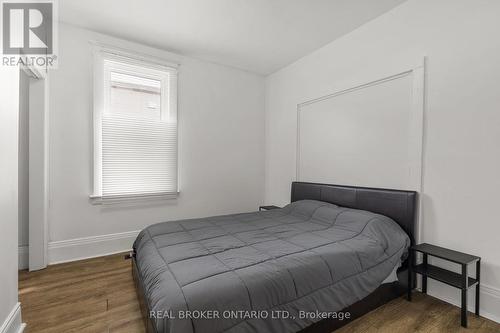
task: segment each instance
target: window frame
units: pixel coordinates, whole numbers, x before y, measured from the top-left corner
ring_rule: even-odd
[[[92,173],[93,185],[92,194],[89,196],[93,204],[116,203],[135,201],[166,199],[176,199],[179,193],[179,152],[177,111],[177,76],[179,64],[174,63],[155,57],[141,54],[91,41],[93,54],[93,154]],[[161,90],[160,105],[161,119],[176,122],[177,132],[177,165],[176,169],[177,175],[177,191],[170,193],[142,193],[112,196],[102,196],[102,118],[110,99],[110,83],[108,74],[112,71],[153,79],[161,81]]]

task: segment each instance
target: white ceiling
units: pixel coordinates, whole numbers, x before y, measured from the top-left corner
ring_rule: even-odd
[[[261,74],[269,74],[289,64],[400,4],[406,0],[141,0],[59,0],[59,13],[61,21],[107,34],[193,57],[243,69]]]

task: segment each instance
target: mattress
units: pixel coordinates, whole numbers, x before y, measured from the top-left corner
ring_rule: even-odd
[[[370,294],[388,277],[406,254],[411,240],[391,218],[365,211],[350,209],[315,200],[302,200],[274,210],[159,223],[148,227],[139,234],[134,244],[138,273],[152,319],[158,332],[178,333],[261,332],[296,332],[321,319],[317,312],[334,313],[343,309]]]

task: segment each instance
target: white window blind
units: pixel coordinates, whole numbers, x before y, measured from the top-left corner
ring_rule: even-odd
[[[116,199],[155,196],[174,196],[178,193],[177,146],[177,113],[176,92],[177,76],[176,69],[105,53],[100,53],[96,60],[94,128],[94,197],[104,199]]]

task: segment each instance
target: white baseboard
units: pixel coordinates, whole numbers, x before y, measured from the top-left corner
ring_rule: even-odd
[[[5,320],[0,328],[0,333],[21,333],[23,332],[26,325],[26,324],[22,323],[21,314],[21,309],[19,301],[14,307],[8,316]]]
[[[481,284],[480,289],[480,316],[487,318],[500,324],[500,290],[491,286]],[[453,305],[460,307],[461,305],[461,297],[460,290],[430,279],[428,281],[428,294]],[[469,289],[468,294],[468,311],[475,312],[475,287]]]
[[[55,264],[97,257],[128,251],[132,249],[132,245],[140,231],[131,231],[128,232],[104,235],[81,238],[59,241],[49,242],[48,247],[49,264]]]
[[[29,265],[29,248],[26,244],[25,246],[19,246],[18,249],[18,269],[21,270],[28,269]]]

